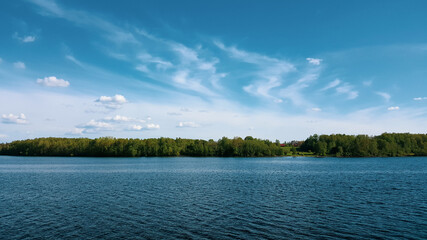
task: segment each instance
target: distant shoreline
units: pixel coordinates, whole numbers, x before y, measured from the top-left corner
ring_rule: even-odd
[[[385,133],[378,136],[336,134],[336,135],[312,135],[304,141],[295,141],[282,143],[277,140],[273,142],[269,140],[258,139],[248,136],[243,139],[239,137],[231,139],[224,137],[216,141],[210,140],[171,138],[143,139],[129,139],[106,137],[93,139],[83,138],[40,138],[16,141],[0,144],[0,155],[17,156],[38,156],[75,157],[177,157],[181,156],[190,157],[312,157],[393,157],[427,156],[427,134],[391,133]]]

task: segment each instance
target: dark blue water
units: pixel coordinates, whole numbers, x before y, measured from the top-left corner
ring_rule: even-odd
[[[335,239],[349,238],[366,239],[378,238],[385,239],[427,239],[427,158],[373,158],[369,159],[303,158],[257,158],[253,159],[235,158],[40,158],[8,157],[0,156],[0,239],[7,239],[164,239]]]

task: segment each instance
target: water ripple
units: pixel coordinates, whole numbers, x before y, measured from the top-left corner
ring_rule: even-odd
[[[371,239],[427,239],[427,158],[367,159],[314,159],[302,158],[296,159],[211,159],[179,158],[111,159],[69,158],[20,158],[0,157],[0,238],[5,239],[183,239]]]

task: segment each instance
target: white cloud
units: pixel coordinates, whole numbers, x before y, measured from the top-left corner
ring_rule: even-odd
[[[19,69],[26,69],[26,67],[25,63],[19,61],[14,63],[13,64],[14,68]]]
[[[165,70],[169,68],[173,67],[173,65],[171,62],[167,61],[164,60],[159,57],[154,57],[151,55],[147,53],[143,53],[138,56],[138,57],[142,62],[147,63],[154,64],[156,68],[156,69]],[[139,70],[138,67],[137,70]]]
[[[347,98],[351,100],[352,99],[354,99],[358,97],[358,91],[354,90],[354,87],[351,85],[345,82],[343,82],[339,79],[335,79],[335,80],[331,82],[320,90],[321,91],[326,91],[326,90],[335,88],[335,91],[339,94],[343,94],[347,95]]]
[[[383,97],[386,102],[390,102],[389,101],[391,98],[390,94],[383,92],[376,92],[376,94],[382,97]]]
[[[200,126],[194,122],[179,122],[177,126],[179,128],[195,128]]]
[[[397,106],[393,106],[388,108],[387,109],[387,110],[392,111],[398,110],[401,109]]]
[[[134,68],[137,70],[141,72],[147,73],[151,72],[150,71],[146,65],[145,65],[139,64],[141,65],[138,65]]]
[[[308,84],[314,81],[318,78],[318,74],[307,73],[307,74],[300,78],[294,83],[280,90],[279,93],[282,97],[291,100],[294,105],[299,106],[305,106],[309,105],[307,98],[303,95],[302,90],[310,86]]]
[[[143,126],[139,125],[132,125],[129,130],[133,130],[138,131],[143,129]]]
[[[14,38],[22,42],[23,43],[30,43],[35,41],[36,40],[36,36],[32,36],[30,35],[21,37],[21,35],[20,37],[16,31],[13,35],[13,39]]]
[[[84,65],[78,60],[73,56],[71,55],[67,55],[64,57],[77,65],[81,67],[84,67]]]
[[[112,127],[112,125],[108,123],[100,121],[98,121],[91,119],[93,120],[91,120],[85,124],[79,125],[80,128],[84,128],[88,129],[93,128],[107,129]]]
[[[180,70],[176,72],[173,74],[172,79],[176,86],[182,88],[186,89],[205,94],[206,95],[213,96],[217,96],[217,94],[212,91],[201,83],[201,81],[199,78],[195,78],[190,76],[191,71],[187,69],[183,69],[185,70]]]
[[[100,103],[107,108],[114,109],[120,108],[123,104],[127,103],[127,102],[126,98],[123,95],[117,94],[111,97],[109,96],[102,96],[98,99],[95,101]]]
[[[311,109],[311,110],[315,112],[319,112],[322,111],[321,108],[316,107]]]
[[[346,84],[340,86],[336,88],[336,92],[340,94],[346,94],[348,99],[350,100],[354,99],[358,97],[358,91],[353,90],[353,86],[352,86],[347,83],[344,83]]]
[[[65,133],[67,135],[81,135],[83,134],[85,129],[83,128],[74,128],[74,129],[70,131]]]
[[[1,134],[0,133],[0,138],[7,138],[8,136],[9,135]]]
[[[49,76],[51,77],[46,77],[42,79],[37,79],[37,83],[44,86],[51,87],[67,87],[70,85],[69,81],[67,81],[63,79],[58,79],[58,78],[54,76]]]
[[[2,121],[3,123],[14,124],[24,124],[28,123],[28,122],[25,115],[22,113],[18,115],[15,115],[11,113],[9,114],[2,114]]]
[[[160,127],[160,125],[158,124],[150,123],[146,125],[147,129],[159,129]]]
[[[285,75],[296,70],[293,64],[281,59],[274,58],[256,53],[240,50],[233,46],[231,47],[226,47],[222,42],[215,41],[214,44],[219,48],[228,54],[230,58],[236,59],[236,60],[254,65],[254,69],[248,71],[254,81],[254,82],[243,87],[243,90],[255,96],[271,99],[276,102],[278,98],[272,95],[271,91],[275,88],[280,87],[283,83],[283,79]]]
[[[415,97],[417,98],[413,98],[413,100],[418,101],[420,101],[427,100],[427,97]]]
[[[77,125],[75,129],[73,131],[78,134],[87,133],[96,133],[102,131],[108,131],[113,130],[113,125],[112,125],[109,123],[92,119],[88,122],[84,124]],[[67,133],[70,134],[70,133],[71,132]]]
[[[104,121],[115,122],[139,122],[144,123],[145,121],[146,120],[135,119],[137,118],[132,118],[124,116],[118,115],[116,115],[112,117],[106,117],[105,116]]]
[[[37,39],[36,38],[35,36],[27,36],[23,37],[21,41],[25,43],[33,42]]]
[[[172,50],[176,52],[181,58],[183,62],[187,63],[190,62],[194,62],[199,61],[198,55],[196,51],[187,47],[182,44],[176,43],[178,44],[172,44]]]
[[[113,117],[107,117],[103,119],[107,121],[123,122],[127,122],[131,120],[131,119],[125,116],[116,115]]]
[[[330,88],[334,88],[340,84],[342,82],[338,79],[335,79],[335,80],[331,82],[326,86],[319,91],[324,91],[330,89]]]
[[[311,64],[316,65],[320,65],[321,63],[322,60],[323,62],[323,59],[313,58],[306,58],[307,61]]]
[[[132,125],[128,130],[138,131],[145,130],[151,130],[160,129],[160,125],[158,124],[151,123],[149,124],[144,125],[146,126],[138,125]]]

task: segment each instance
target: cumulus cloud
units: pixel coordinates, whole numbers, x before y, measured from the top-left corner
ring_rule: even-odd
[[[12,124],[24,124],[28,123],[28,122],[25,115],[22,113],[18,115],[15,115],[11,113],[9,114],[2,114],[2,121],[3,123]]]
[[[179,128],[195,128],[200,126],[194,122],[179,122],[177,126]]]
[[[129,118],[125,116],[116,115],[113,117],[108,117],[104,118],[104,120],[109,121],[121,122],[125,122],[130,121],[130,118]]]
[[[80,128],[91,129],[108,129],[112,128],[112,125],[108,123],[100,121],[98,121],[91,119],[93,120],[91,120],[85,124],[79,125]]]
[[[83,134],[85,129],[83,128],[74,128],[74,129],[70,131],[65,133],[67,135],[81,135]]]
[[[160,125],[158,124],[151,123],[146,125],[147,129],[159,129],[160,127]]]
[[[111,97],[109,96],[101,96],[98,100],[97,98],[96,102],[100,102],[104,107],[112,109],[116,109],[122,107],[123,104],[127,103],[127,102],[126,98],[122,95],[118,94],[115,95]]]
[[[151,123],[149,124],[144,125],[146,126],[138,125],[133,125],[128,129],[134,131],[149,130],[160,129],[160,125],[158,124]]]
[[[138,131],[143,129],[143,126],[139,125],[132,125],[129,130],[131,130]]]
[[[101,121],[93,120],[93,119],[88,122],[84,124],[77,125],[75,129],[73,131],[79,134],[86,133],[95,133],[101,131],[106,131],[113,130],[113,126],[109,123]]]
[[[388,108],[387,109],[387,110],[392,111],[398,110],[401,109],[397,106],[393,106]]]
[[[323,62],[323,59],[313,58],[306,58],[307,61],[311,64],[316,65],[320,65],[321,63],[322,60]]]
[[[25,63],[19,61],[14,63],[13,64],[14,68],[19,69],[26,69],[26,67]]]
[[[427,97],[415,97],[417,98],[413,98],[413,100],[418,101],[420,101],[427,100]]]
[[[391,98],[390,94],[383,92],[376,92],[376,94],[384,98],[384,99],[387,103]]]
[[[144,120],[133,118],[128,117],[119,115],[116,115],[112,117],[106,117],[105,116],[104,121],[115,122],[139,122],[143,123],[146,121]]]
[[[49,76],[51,77],[46,77],[42,79],[37,79],[37,83],[40,85],[48,87],[67,87],[70,85],[69,81],[67,81],[63,79],[58,79],[58,78],[54,76]]]

